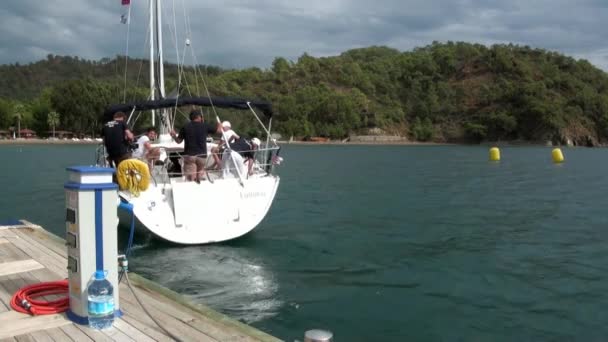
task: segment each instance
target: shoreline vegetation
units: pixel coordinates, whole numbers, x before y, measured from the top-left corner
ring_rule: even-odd
[[[383,141],[343,141],[339,140],[321,141],[293,141],[277,140],[278,144],[283,146],[288,145],[316,145],[339,146],[436,146],[458,146],[513,147],[556,147],[573,148],[578,146],[558,145],[552,145],[547,143],[526,141],[510,141],[488,142],[477,143],[457,142],[428,142],[401,140]],[[30,139],[0,139],[0,145],[96,145],[102,143],[94,140],[92,141],[78,140],[80,141],[66,140]],[[595,147],[607,147],[603,145],[592,146]]]
[[[447,143],[428,142],[406,141],[407,140],[380,142],[382,141],[371,142],[373,141],[365,142],[346,142],[337,140],[333,141],[286,141],[276,140],[281,145],[357,145],[427,145],[431,146],[436,145],[457,145],[459,144]],[[0,140],[0,145],[66,145],[99,144],[102,142],[96,141],[86,141],[82,140],[78,141],[68,140],[58,140],[36,139],[6,139],[4,140]]]
[[[38,139],[35,138],[31,139],[0,139],[0,145],[71,145],[94,144],[99,144],[100,142],[94,140],[92,141],[81,140],[77,141],[69,140],[60,140]]]
[[[269,68],[224,69],[216,66],[202,65],[179,68],[176,64],[165,63],[166,88],[172,92],[178,88],[181,97],[197,92],[183,85],[197,83],[204,74],[212,96],[267,100],[273,104],[274,112],[272,128],[284,140],[331,139],[331,144],[355,137],[382,135],[388,138],[378,143],[407,145],[423,143],[490,144],[497,142],[537,145],[568,146],[606,146],[608,142],[608,74],[584,60],[537,48],[508,44],[485,45],[462,42],[434,43],[405,52],[380,45],[350,50],[336,56],[314,57],[305,53],[294,61],[277,56]],[[95,138],[108,117],[104,117],[104,110],[109,104],[147,100],[150,91],[142,79],[147,79],[148,61],[120,56],[93,61],[70,56],[57,56],[50,54],[47,59],[25,65],[18,64],[0,65],[0,136],[9,136],[17,129],[23,135],[46,137],[57,131],[60,137]],[[217,113],[224,120],[229,120],[237,133],[247,136],[264,136],[253,117],[225,109],[218,109]],[[136,134],[151,126],[151,112],[143,112],[132,128]],[[175,126],[180,127],[188,120],[184,110],[176,116]],[[377,137],[356,143],[377,144]],[[180,70],[183,82],[178,86]],[[121,73],[128,64],[126,75]]]

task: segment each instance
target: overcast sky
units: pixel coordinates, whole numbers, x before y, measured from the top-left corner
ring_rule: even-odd
[[[462,41],[489,44],[510,42],[553,50],[578,58],[585,58],[604,70],[608,70],[608,0],[329,0],[224,0],[220,1],[198,0],[162,0],[164,10],[163,25],[165,54],[169,60],[175,61],[176,52],[173,26],[177,29],[180,54],[185,42],[185,18],[189,16],[192,46],[198,63],[238,68],[252,66],[269,67],[276,56],[295,60],[305,52],[314,56],[336,55],[349,49],[377,45],[386,45],[403,51],[426,45],[434,41]],[[126,53],[127,26],[120,23],[120,17],[129,8],[121,5],[121,0],[0,0],[0,63],[25,63],[45,58],[47,54],[71,55],[94,60]],[[129,56],[141,57],[146,54],[148,0],[131,0],[131,21],[129,39]],[[194,60],[189,51],[184,62],[191,64]],[[173,6],[175,6],[175,26],[173,20]]]

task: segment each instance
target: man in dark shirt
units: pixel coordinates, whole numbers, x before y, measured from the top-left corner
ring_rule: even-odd
[[[178,144],[184,141],[184,166],[183,170],[187,180],[194,180],[199,182],[204,171],[205,159],[207,155],[207,134],[222,133],[222,127],[219,122],[215,127],[204,122],[202,112],[195,110],[190,113],[190,122],[183,127],[177,135],[172,130],[171,135]]]
[[[113,115],[113,120],[106,123],[102,129],[102,134],[106,151],[108,155],[108,160],[113,167],[117,168],[120,162],[131,157],[128,147],[129,145],[129,141],[133,141],[134,137],[132,133],[128,128],[125,121],[127,116],[122,112],[118,112]]]
[[[254,162],[255,162],[255,154],[256,150],[260,147],[260,143],[261,143],[259,139],[254,137],[254,138],[250,140],[241,137],[235,140],[230,146],[233,151],[237,152],[244,158],[248,165],[248,174],[251,175]]]

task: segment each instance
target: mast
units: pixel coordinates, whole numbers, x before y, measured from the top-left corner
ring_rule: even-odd
[[[158,90],[160,99],[164,99],[166,95],[165,92],[164,67],[163,52],[162,21],[162,15],[161,0],[155,0],[156,4],[156,33],[158,53],[158,67],[159,79]],[[169,119],[169,109],[164,108],[160,112],[161,116],[159,142],[166,143],[173,141],[169,133],[171,129]]]
[[[159,65],[159,88],[160,98],[164,100],[165,96],[164,71],[163,54],[162,19],[160,0],[156,0],[156,4],[157,26],[156,28],[157,32],[158,45]]]
[[[150,65],[150,99],[155,100],[155,83],[154,60],[154,29],[155,25],[154,16],[154,7],[153,3],[157,0],[149,0],[149,5],[150,13],[149,17],[150,37],[149,35],[150,41],[150,57],[149,61]],[[155,126],[155,110],[152,110],[152,126]]]

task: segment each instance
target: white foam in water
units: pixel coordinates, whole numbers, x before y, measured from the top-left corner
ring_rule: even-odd
[[[278,284],[273,273],[266,268],[250,250],[225,246],[199,246],[187,247],[165,248],[147,252],[143,255],[137,255],[131,262],[134,272],[140,272],[167,287],[190,298],[195,302],[205,304],[234,318],[249,323],[255,322],[275,316],[284,303],[276,298],[278,290]]]

